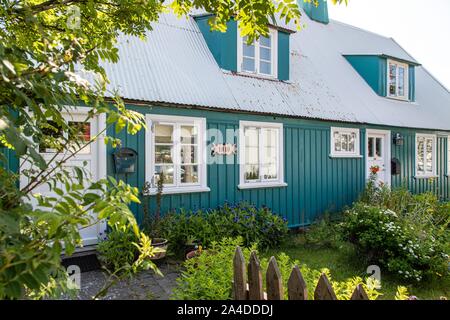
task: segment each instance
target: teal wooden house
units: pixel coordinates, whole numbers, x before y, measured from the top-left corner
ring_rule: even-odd
[[[209,14],[192,15],[187,19],[178,19],[170,14],[163,15],[148,34],[147,42],[131,37],[119,38],[120,62],[103,65],[111,81],[109,89],[117,89],[129,108],[145,114],[149,130],[133,135],[119,134],[123,147],[131,149],[136,153],[118,166],[114,156],[118,151],[99,142],[73,161],[88,161],[96,176],[113,175],[143,190],[146,183],[150,186],[148,193],[154,195],[160,174],[164,173],[162,212],[181,209],[194,210],[243,201],[270,208],[276,213],[286,218],[291,227],[307,225],[325,211],[338,211],[355,200],[363,189],[372,167],[379,167],[378,180],[393,187],[405,185],[414,192],[434,191],[442,200],[450,200],[450,93],[425,68],[392,39],[328,19],[327,1],[320,1],[319,8],[299,1],[304,10],[303,21],[308,27],[297,33],[290,25],[270,25],[270,34],[249,45],[240,34],[236,20],[229,21],[226,33],[211,32],[208,25]],[[93,135],[105,126],[104,119],[92,122],[84,134]],[[85,232],[85,237],[96,243],[98,227]],[[142,205],[132,207],[138,219],[142,219]],[[124,165],[129,160],[134,164],[133,171]],[[154,210],[155,202],[152,196],[150,205]],[[115,135],[113,128],[107,134]]]

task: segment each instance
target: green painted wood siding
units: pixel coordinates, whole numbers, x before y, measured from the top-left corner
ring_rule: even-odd
[[[290,42],[289,44],[290,39],[289,34],[278,30],[278,80],[289,80],[289,76],[290,50]]]
[[[4,168],[13,172],[18,172],[19,165],[19,161],[15,154],[15,151],[7,148],[0,148],[0,153],[2,153],[3,157],[3,162],[1,158],[0,159],[0,166]]]
[[[298,2],[300,6],[305,12],[309,17],[311,19],[321,23],[328,24],[329,22],[329,17],[328,13],[327,0],[319,0],[318,2],[318,6],[314,5],[314,1],[305,2],[307,1],[302,0],[298,0]]]
[[[411,101],[415,101],[415,67],[410,65],[409,68],[409,79],[409,100]]]
[[[421,193],[430,191],[436,193],[443,200],[450,200],[450,178],[446,175],[447,149],[447,137],[438,136],[437,143],[437,157],[436,161],[437,167],[437,173],[438,177],[433,179],[415,179],[415,172],[416,161],[415,150],[416,131],[412,130],[401,129],[394,132],[399,132],[404,138],[404,146],[396,146],[392,143],[392,157],[398,158],[401,163],[401,174],[392,177],[392,185],[395,187],[405,186],[412,191],[416,193]],[[425,131],[421,133],[431,133]]]
[[[182,208],[194,210],[205,208],[214,208],[227,202],[247,201],[259,206],[268,206],[276,213],[288,219],[290,226],[307,225],[325,211],[338,211],[355,201],[365,185],[365,158],[330,158],[330,127],[340,125],[330,122],[229,113],[162,107],[140,107],[128,106],[132,109],[147,113],[201,117],[207,118],[207,128],[220,130],[225,135],[227,129],[238,129],[239,120],[277,122],[282,122],[284,129],[284,162],[286,187],[243,190],[238,190],[239,178],[239,167],[237,163],[237,155],[225,157],[225,164],[208,164],[207,169],[207,182],[211,192],[169,195],[163,196],[162,211],[178,210]],[[392,133],[400,132],[405,138],[405,146],[392,146],[392,156],[400,159],[402,163],[402,175],[393,177],[393,186],[400,186],[404,179],[413,192],[421,192],[433,189],[427,181],[414,179],[414,143],[415,131],[391,128]],[[136,149],[139,154],[136,174],[115,176],[141,189],[145,181],[145,144],[144,131],[134,136],[119,134],[124,146]],[[449,190],[450,188],[449,179],[443,176],[446,156],[446,139],[439,138],[439,163],[438,170],[441,176],[434,183],[442,197],[450,200]],[[364,156],[365,144],[365,126],[359,126],[344,124],[343,127],[361,127],[361,149]],[[138,220],[142,220],[142,206],[133,205],[132,209],[136,213]],[[108,172],[113,175],[111,154],[113,150],[108,149]],[[150,197],[151,210],[155,210],[155,199]],[[225,142],[238,144],[238,137],[233,139]],[[109,134],[114,135],[113,129],[109,129]]]
[[[346,55],[344,56],[353,67],[367,83],[378,95],[382,96],[386,96],[387,84],[386,86],[387,72],[387,60],[378,56],[374,55]]]
[[[237,23],[233,19],[227,22],[227,31],[223,33],[218,31],[211,31],[210,27],[207,20],[213,16],[208,15],[195,18],[200,30],[202,33],[207,45],[221,69],[237,72]]]

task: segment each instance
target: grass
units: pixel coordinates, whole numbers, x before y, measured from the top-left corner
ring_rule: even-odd
[[[296,259],[314,269],[328,268],[331,272],[333,279],[341,281],[356,276],[367,277],[366,270],[368,266],[355,253],[353,249],[350,245],[344,244],[337,248],[325,248],[315,247],[307,244],[303,235],[293,235],[286,245],[276,250],[270,250],[260,254],[269,257],[284,252],[293,259]],[[379,291],[383,294],[379,299],[394,299],[398,284],[408,288],[409,294],[424,300],[439,299],[441,296],[450,297],[450,275],[444,278],[433,282],[427,282],[414,285],[403,283],[397,278],[390,274],[386,274],[381,269],[381,281],[382,287]]]

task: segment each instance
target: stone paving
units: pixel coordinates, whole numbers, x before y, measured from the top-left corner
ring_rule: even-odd
[[[164,262],[158,262],[158,267],[165,277],[160,277],[150,270],[141,272],[131,279],[122,280],[110,288],[105,296],[100,299],[112,300],[116,299],[123,300],[165,300],[169,299],[172,290],[176,285],[176,279],[179,275],[180,266],[175,263]],[[76,299],[85,300],[91,299],[103,286],[108,276],[104,271],[100,270],[86,272],[81,274],[81,289]]]

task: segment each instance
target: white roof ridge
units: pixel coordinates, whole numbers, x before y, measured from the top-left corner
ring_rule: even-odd
[[[413,55],[412,55],[398,42],[393,38],[391,37],[390,39],[402,50],[411,58],[416,62],[419,63],[418,60],[413,57]]]
[[[329,21],[335,23],[355,29],[359,31],[361,31],[375,35],[389,40],[389,39],[392,40],[393,38],[389,36],[383,35],[379,33],[372,31],[359,27],[353,25],[337,20],[330,18]]]
[[[427,68],[422,65],[419,66],[434,80],[443,88],[449,93],[450,93],[450,89],[446,87],[443,83],[432,74]]]

